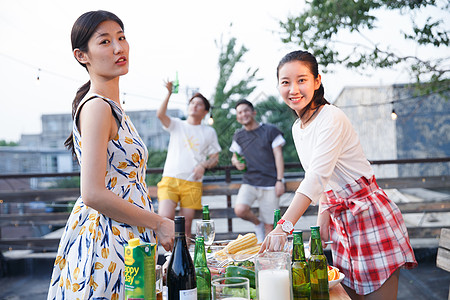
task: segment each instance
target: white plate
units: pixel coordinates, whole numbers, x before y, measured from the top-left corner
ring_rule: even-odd
[[[333,280],[334,281],[329,281],[329,289],[330,289],[337,285],[338,284],[344,279],[345,275],[343,273],[339,272],[339,279]],[[338,269],[336,268],[332,266],[334,269]]]

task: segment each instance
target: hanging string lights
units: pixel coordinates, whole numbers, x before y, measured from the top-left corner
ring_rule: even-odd
[[[392,120],[394,120],[394,121],[398,118],[397,114],[396,114],[394,109],[393,108],[391,115]]]
[[[214,123],[213,115],[212,111],[213,107],[211,105],[210,112],[210,116],[208,120],[208,123],[211,127]]]
[[[394,106],[395,103],[410,101],[417,101],[417,98],[419,98],[432,95],[433,94],[445,92],[450,89],[447,85],[443,89],[432,91],[426,94],[413,96],[410,96],[406,98],[397,99],[385,102],[374,103],[368,104],[358,104],[341,106],[341,108],[361,107],[370,106],[378,106],[390,104],[392,105],[392,111],[390,115],[392,120],[397,120],[399,116],[395,111]],[[10,56],[2,53],[0,53],[0,56],[4,57],[16,62],[27,66],[33,69],[37,69],[36,82],[39,86],[42,80],[41,76],[43,72],[50,74],[57,77],[72,81],[80,82],[80,80],[75,79],[71,77],[58,73],[43,69],[29,63]],[[128,96],[141,98],[148,99],[159,102],[161,100],[157,97],[151,97],[143,95],[132,93],[128,93],[122,92],[122,103],[125,104],[125,98]],[[214,124],[213,114],[212,111],[213,107],[211,105],[211,110],[209,118],[207,122],[210,126]],[[177,103],[183,103],[185,102],[175,100],[170,102]],[[187,87],[186,92],[189,91]],[[222,106],[223,109],[227,109]]]
[[[450,87],[446,86],[443,89],[432,91],[425,94],[416,95],[412,95],[404,98],[401,98],[385,102],[372,103],[368,104],[355,104],[339,106],[341,108],[351,108],[366,107],[370,107],[386,105],[391,105],[392,109],[390,116],[392,120],[396,121],[399,117],[394,108],[394,104],[396,103],[400,103],[413,101],[417,102],[414,104],[418,105],[424,98],[433,94],[437,94],[449,91]],[[406,117],[408,116],[400,115],[400,117]]]

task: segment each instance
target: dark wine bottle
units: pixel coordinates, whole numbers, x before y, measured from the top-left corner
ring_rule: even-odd
[[[169,263],[167,271],[168,300],[197,300],[197,290],[195,268],[187,246],[185,234],[185,220],[184,216],[175,216],[175,239],[173,251]]]
[[[326,257],[323,252],[322,246],[322,242],[320,236],[320,226],[311,226],[311,253],[308,261],[310,269],[311,296],[310,300],[329,300],[328,272],[328,265]]]

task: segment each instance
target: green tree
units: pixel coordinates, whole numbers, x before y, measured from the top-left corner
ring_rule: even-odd
[[[222,150],[219,156],[219,165],[230,165],[231,155],[228,149],[231,144],[233,135],[236,129],[242,127],[236,121],[234,108],[234,104],[239,100],[247,97],[253,92],[256,87],[256,82],[262,80],[256,77],[257,69],[248,68],[245,73],[236,84],[232,84],[233,78],[233,72],[238,65],[243,63],[243,56],[249,51],[244,45],[238,46],[235,38],[231,37],[227,43],[221,39],[219,43],[216,40],[216,44],[220,50],[218,65],[219,69],[219,79],[215,90],[212,113],[214,118],[214,127],[218,135],[218,139]]]
[[[422,58],[416,55],[404,55],[386,45],[371,40],[367,32],[376,28],[377,22],[377,14],[384,11],[396,11],[403,15],[410,16],[411,22],[409,32],[401,32],[405,41],[414,41],[419,48],[430,49],[424,47],[448,47],[450,35],[448,26],[449,14],[450,2],[435,0],[407,0],[403,1],[391,0],[359,1],[349,0],[312,0],[307,2],[304,12],[298,16],[288,17],[285,22],[280,22],[282,29],[281,37],[284,43],[298,44],[301,48],[312,52],[326,71],[328,65],[341,65],[354,70],[365,70],[370,67],[376,68],[391,68],[395,66],[406,66],[411,77],[418,83],[430,80],[437,83],[449,76],[449,57],[440,57]],[[434,8],[441,13],[429,13],[424,24],[419,24],[419,20],[424,16],[424,8]],[[356,39],[365,40],[365,43],[352,42],[349,38],[342,40],[342,36],[337,33],[348,33]],[[389,30],[401,30],[395,28]]]
[[[0,146],[18,146],[18,143],[17,142],[9,141],[9,142],[5,140],[0,140]]]
[[[147,167],[150,168],[163,168],[167,155],[167,150],[160,150],[148,149],[149,154],[149,158],[147,163]],[[147,174],[146,178],[146,182],[148,186],[154,186],[160,181],[162,177],[162,176],[161,172],[157,174]]]

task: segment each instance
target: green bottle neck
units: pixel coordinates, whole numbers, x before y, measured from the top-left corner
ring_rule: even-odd
[[[203,206],[203,212],[202,210],[203,216],[203,220],[210,220],[210,216],[209,207],[210,206],[207,205]]]
[[[204,242],[200,240],[201,241],[197,240],[196,241],[194,253],[194,266],[197,267],[207,267],[207,263],[205,249]]]
[[[293,261],[306,261],[306,259],[304,249],[303,239],[301,234],[294,233],[293,245],[292,260]]]
[[[274,213],[274,217],[273,228],[274,230],[277,225],[277,222],[281,219],[281,215],[280,210],[277,209]]]
[[[311,234],[311,255],[321,255],[325,254],[323,252],[322,244],[319,231],[312,231]]]

